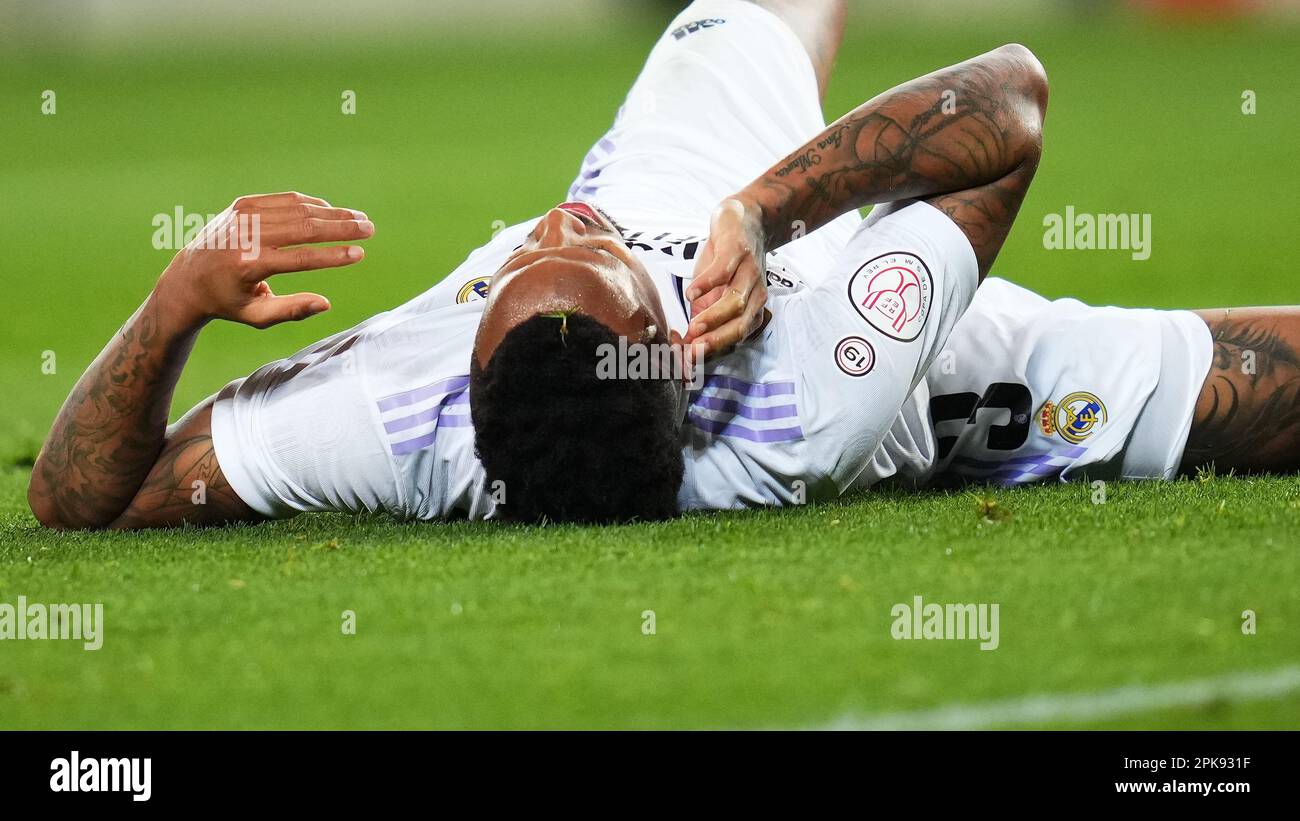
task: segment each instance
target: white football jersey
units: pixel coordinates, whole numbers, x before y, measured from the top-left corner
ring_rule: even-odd
[[[976,264],[968,241],[951,221],[926,204],[875,211],[866,222],[851,213],[769,255],[771,323],[736,352],[708,363],[704,387],[693,394],[681,426],[686,469],[679,500],[684,509],[790,503],[825,498],[903,470],[915,473],[931,463],[934,451],[920,378],[976,289]],[[230,384],[217,397],[211,422],[217,455],[234,490],[254,509],[271,517],[311,510],[386,510],[402,518],[487,517],[494,508],[475,450],[468,401],[468,365],[488,280],[535,223],[506,228],[438,285],[410,302]],[[595,203],[625,225],[625,241],[652,274],[672,328],[684,333],[687,320],[683,280],[691,275],[712,208],[824,128],[814,69],[800,41],[782,20],[756,4],[735,0],[697,0],[679,14],[658,40],[610,128],[584,157],[568,198]]]
[[[918,203],[877,208],[866,221],[851,213],[781,249],[767,259],[772,322],[735,352],[707,364],[704,388],[693,393],[680,427],[686,470],[679,498],[682,509],[802,503],[871,485],[892,475],[914,482],[972,479],[1015,483],[1065,475],[1122,457],[1122,476],[1171,475],[1178,466],[1198,387],[1209,363],[1209,333],[1194,315],[1183,312],[1115,312],[1068,301],[1049,303],[1005,282],[983,290],[963,320],[977,282],[974,254],[957,226],[930,206]],[[488,517],[495,507],[475,451],[467,396],[471,349],[489,279],[535,223],[506,228],[435,287],[410,302],[230,384],[216,397],[211,424],[217,456],[233,488],[250,507],[270,517],[314,510],[386,510],[401,518]],[[568,197],[597,204],[626,225],[625,240],[653,276],[672,328],[685,331],[685,290],[712,208],[824,128],[815,73],[799,39],[779,18],[756,4],[734,0],[697,0],[679,14],[661,36],[610,128],[583,158]],[[928,369],[952,332],[952,360]],[[1088,324],[1074,335],[1060,330],[1066,321]]]
[[[833,276],[803,277],[800,244],[770,256],[770,324],[735,352],[707,364],[702,388],[692,393],[681,428],[686,470],[679,500],[683,509],[796,503],[837,494],[889,475],[900,461],[928,461],[933,443],[925,424],[895,424],[903,405],[975,291],[975,255],[956,226],[930,206],[918,203],[863,222],[832,264]],[[469,364],[488,279],[531,230],[532,221],[505,229],[429,292],[226,386],[217,396],[212,423],[215,449],[231,486],[250,507],[271,517],[326,510],[384,510],[402,518],[488,517],[495,505],[475,452],[469,405]],[[684,334],[688,313],[683,293],[702,239],[653,230],[625,229],[625,243],[650,271],[672,328]],[[804,243],[817,259],[823,250],[815,243]],[[871,459],[883,442],[888,453]]]

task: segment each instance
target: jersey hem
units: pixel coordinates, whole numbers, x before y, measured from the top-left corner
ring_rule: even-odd
[[[223,474],[230,487],[243,502],[256,512],[269,518],[277,518],[282,514],[278,509],[268,504],[263,495],[257,492],[257,484],[242,457],[242,451],[232,400],[246,377],[229,382],[219,393],[213,403],[210,425],[214,451]]]

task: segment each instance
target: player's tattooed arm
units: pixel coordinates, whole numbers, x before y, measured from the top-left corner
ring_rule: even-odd
[[[1213,340],[1213,359],[1198,399],[1182,463],[1184,473],[1212,465],[1218,470],[1259,471],[1293,471],[1300,467],[1300,307],[1225,309],[1198,312],[1210,328]]]
[[[133,529],[188,524],[209,524],[259,520],[263,518],[244,503],[229,485],[216,455],[210,428],[212,399],[198,405],[170,430],[164,447],[126,510],[110,526],[115,529]]]
[[[117,517],[130,501],[161,449],[174,386],[196,338],[198,327],[170,315],[156,291],[131,317],[81,377],[66,400],[35,463],[28,493],[29,503],[38,520],[48,526],[64,528],[102,527]]]
[[[43,525],[58,528],[103,528],[115,523],[142,489],[150,492],[144,502],[157,497],[157,488],[141,488],[148,478],[162,480],[168,469],[154,470],[160,458],[182,460],[191,467],[204,464],[197,441],[182,449],[167,443],[167,420],[175,386],[201,327],[217,317],[262,328],[289,320],[302,319],[329,308],[324,297],[309,293],[275,296],[266,281],[272,274],[350,265],[363,257],[359,246],[307,247],[303,243],[357,240],[372,236],[374,226],[359,212],[331,207],[323,200],[294,193],[242,197],[219,215],[169,264],[151,294],[81,377],[60,411],[33,468],[28,497],[32,512]],[[137,507],[132,526],[174,524],[161,514],[149,521]],[[172,462],[171,475],[181,478]],[[224,477],[215,491],[224,491]]]
[[[937,197],[967,222],[989,221],[1010,228],[1043,149],[1043,119],[1048,106],[1047,76],[1033,52],[1019,44],[1006,46],[900,85],[858,107],[780,162],[742,192],[761,208],[770,247],[778,247],[796,236],[815,230],[849,210],[872,204],[917,197]],[[982,237],[977,248],[992,251]]]
[[[688,292],[694,316],[687,340],[734,344],[756,325],[764,299],[764,254],[848,212],[867,205],[906,199],[925,199],[944,212],[963,230],[973,246],[981,277],[987,273],[1008,234],[1039,163],[1048,93],[1045,72],[1036,57],[1023,46],[1009,45],[951,67],[936,71],[887,91],[845,115],[736,194],[723,201],[713,216],[709,244],[696,265],[696,276]]]
[[[1010,45],[905,83],[874,98],[830,125],[825,131],[781,161],[742,192],[760,208],[770,247],[776,247],[861,206],[910,198],[932,198],[956,217],[959,225],[981,225],[971,238],[984,269],[998,249],[984,223],[1009,230],[1041,155],[1041,132],[1047,104],[1047,79],[1038,59],[1024,46]]]

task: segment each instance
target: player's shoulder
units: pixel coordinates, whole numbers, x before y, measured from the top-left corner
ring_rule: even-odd
[[[486,242],[470,251],[464,260],[432,286],[412,299],[396,308],[395,312],[405,315],[427,312],[457,306],[472,306],[485,300],[492,277],[510,255],[519,248],[538,219],[534,218],[508,227],[497,226]]]

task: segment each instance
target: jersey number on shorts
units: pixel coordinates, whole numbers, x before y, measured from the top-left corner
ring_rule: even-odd
[[[986,445],[986,450],[1015,450],[1024,444],[1028,437],[1031,423],[1032,394],[1025,385],[1000,382],[989,385],[982,396],[970,392],[933,396],[930,401],[931,419],[936,431],[939,460],[946,457],[959,439],[958,435],[938,436],[938,424],[964,418],[969,425],[975,424],[978,412],[984,408],[1008,410],[1010,419],[1006,424],[989,426]]]

